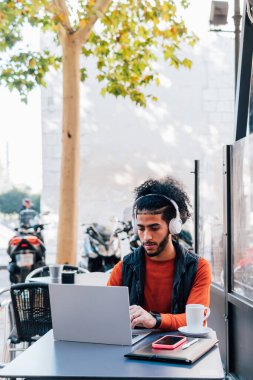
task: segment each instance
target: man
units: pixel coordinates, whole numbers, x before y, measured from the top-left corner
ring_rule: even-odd
[[[38,214],[35,210],[31,208],[31,201],[29,198],[25,198],[23,201],[22,207],[20,208],[19,217],[20,225],[26,227],[30,227],[39,222],[38,215]]]
[[[28,198],[24,198],[22,202],[22,204],[19,211],[20,212],[26,209],[29,209],[31,206],[31,200]]]
[[[137,326],[148,328],[159,328],[173,331],[186,324],[185,307],[187,303],[194,304],[198,303],[209,307],[210,299],[211,271],[208,262],[204,259],[199,257],[191,251],[188,251],[178,243],[177,238],[182,226],[190,216],[189,208],[190,202],[180,183],[169,177],[159,180],[149,179],[135,189],[135,200],[133,211],[134,224],[137,229],[141,244],[134,252],[124,257],[114,268],[108,282],[108,286],[128,286],[129,290],[131,324],[133,328]]]

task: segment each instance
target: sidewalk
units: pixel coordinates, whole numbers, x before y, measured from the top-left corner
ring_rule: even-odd
[[[6,268],[7,264],[8,266],[9,258],[7,254],[6,249],[0,248],[0,269],[2,268]],[[0,287],[2,287],[1,280],[0,281]]]

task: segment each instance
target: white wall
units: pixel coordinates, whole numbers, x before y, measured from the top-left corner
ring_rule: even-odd
[[[116,99],[109,95],[104,98],[99,93],[100,87],[95,78],[96,72],[91,60],[88,64],[89,78],[82,87],[81,104],[81,167],[80,190],[80,223],[97,222],[108,224],[111,216],[115,215],[120,217],[124,208],[132,204],[132,189],[149,177],[159,177],[165,175],[173,175],[184,182],[191,196],[193,195],[193,179],[194,160],[215,157],[223,145],[231,143],[233,134],[234,84],[234,33],[216,33],[208,31],[209,24],[210,1],[201,2],[193,0],[190,8],[184,15],[190,28],[198,34],[200,41],[193,49],[187,48],[186,54],[193,60],[192,70],[183,69],[175,70],[162,61],[158,62],[161,75],[161,87],[149,89],[159,98],[157,103],[149,104],[147,108],[143,109],[124,99]],[[48,87],[42,93],[43,157],[43,204],[57,213],[58,202],[60,155],[61,103],[61,82],[59,77],[52,75],[48,79]]]

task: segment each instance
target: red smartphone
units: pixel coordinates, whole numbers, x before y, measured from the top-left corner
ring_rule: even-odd
[[[165,349],[172,350],[179,346],[185,342],[186,342],[187,338],[183,336],[171,335],[166,335],[161,338],[157,340],[152,343],[152,348],[159,349]]]

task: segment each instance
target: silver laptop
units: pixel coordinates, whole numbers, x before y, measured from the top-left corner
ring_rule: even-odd
[[[131,345],[144,338],[151,333],[144,330],[131,329],[130,317],[129,310],[129,296],[127,287],[121,287],[91,286],[63,284],[49,284],[50,299],[52,318],[53,331],[55,340],[111,344],[126,345]]]

